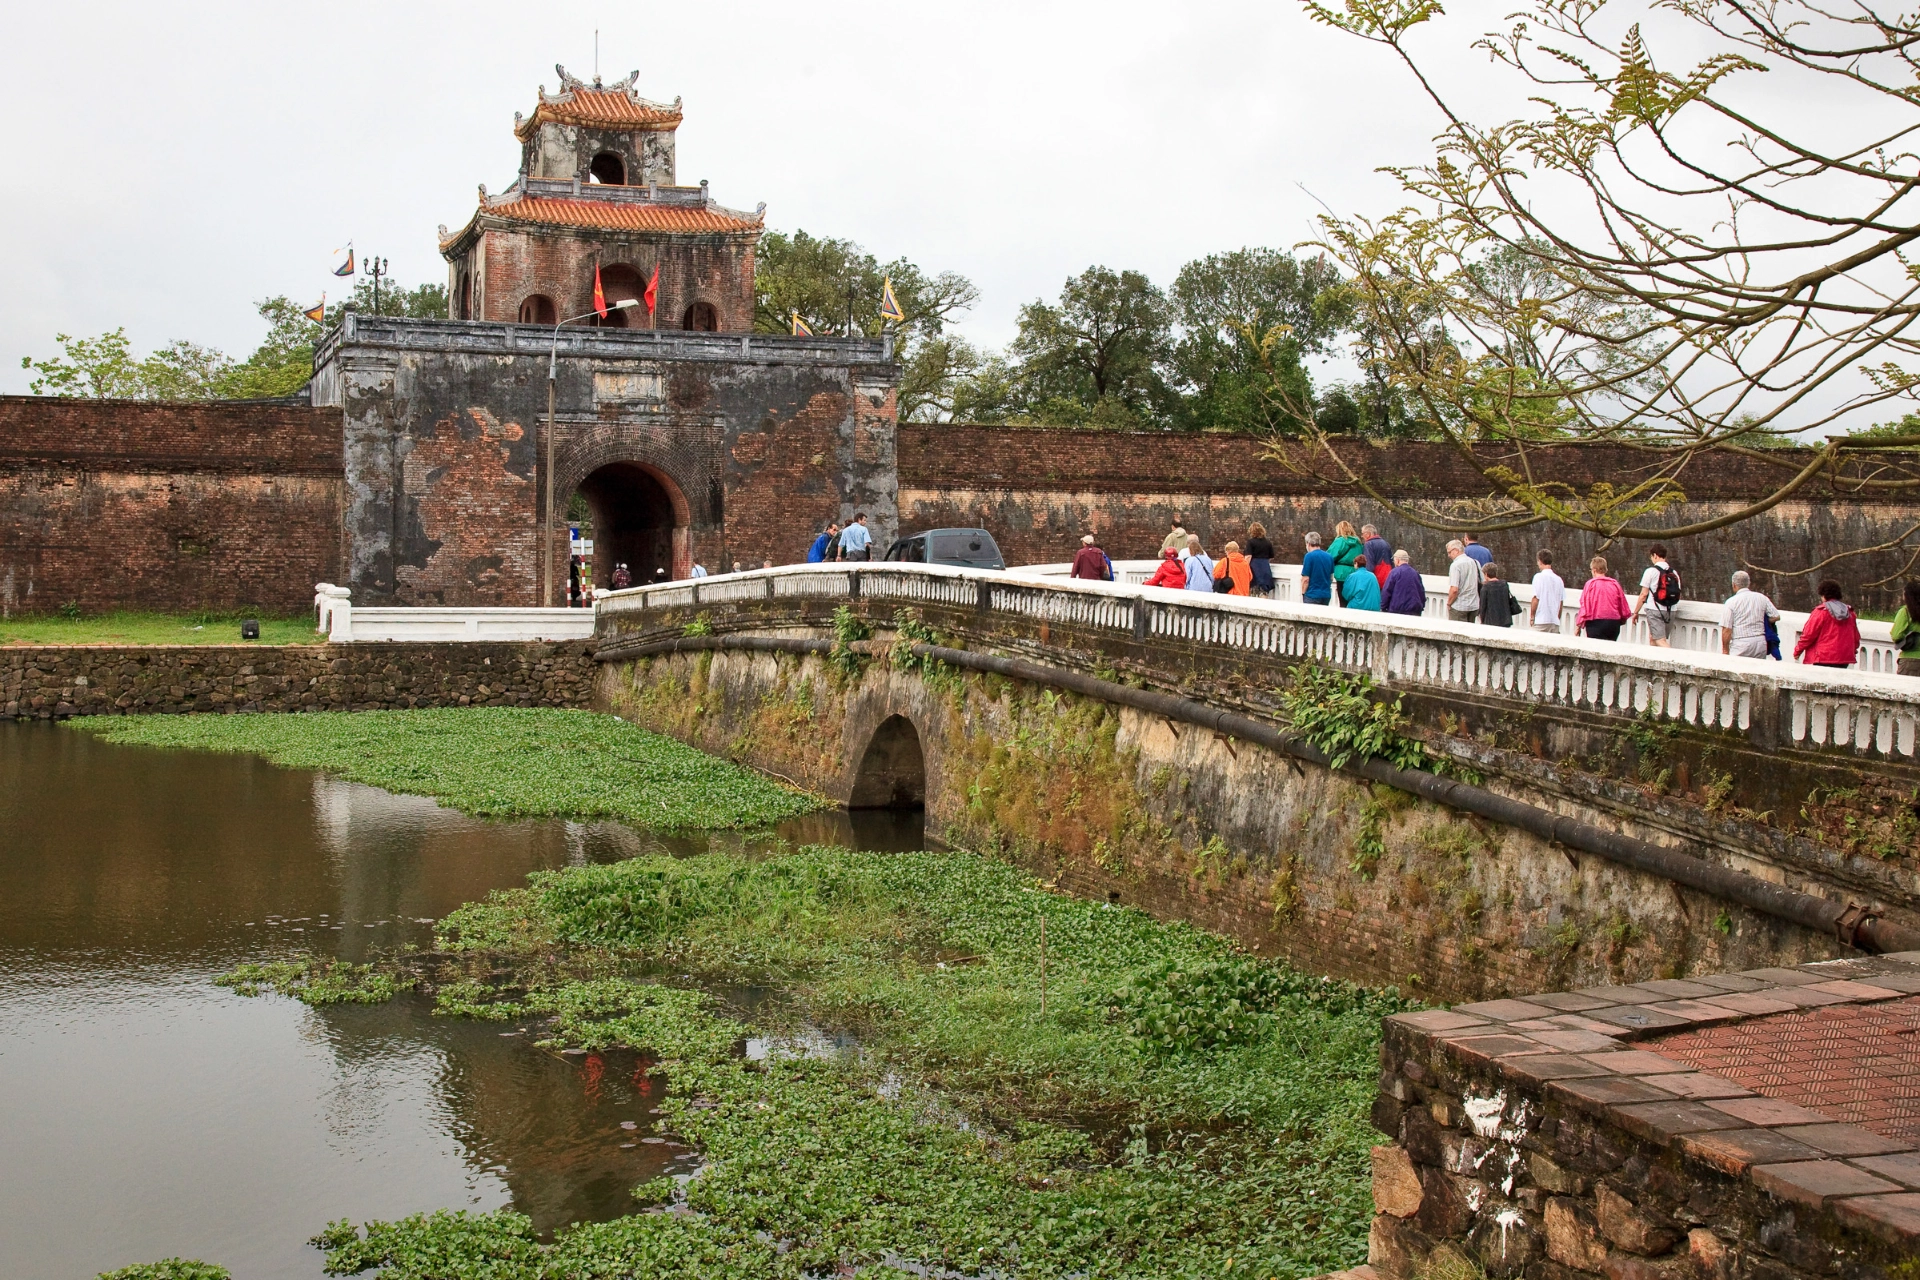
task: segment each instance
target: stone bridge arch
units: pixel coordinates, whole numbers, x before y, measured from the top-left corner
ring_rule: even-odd
[[[854,769],[848,801],[850,809],[925,809],[927,789],[925,757],[920,731],[906,715],[896,713],[881,721],[871,735]]]

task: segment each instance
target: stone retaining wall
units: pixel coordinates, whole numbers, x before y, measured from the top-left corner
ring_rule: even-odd
[[[257,711],[362,710],[481,705],[579,708],[587,705],[593,676],[592,642],[534,643],[413,643],[339,645],[43,646],[0,648],[0,713],[11,718],[62,718],[75,715]]]
[[[1374,1125],[1395,1141],[1374,1150],[1374,1218],[1369,1262],[1384,1280],[1477,1275],[1549,1280],[1787,1280],[1800,1277],[1907,1280],[1920,1254],[1920,1057],[1912,1041],[1920,1026],[1920,952],[1508,999],[1391,1017],[1386,1021]]]

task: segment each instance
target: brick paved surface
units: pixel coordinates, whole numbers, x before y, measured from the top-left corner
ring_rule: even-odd
[[[1827,1005],[1681,1032],[1641,1043],[1661,1054],[1698,1069],[1726,1077],[1770,1099],[1805,1106],[1830,1119],[1851,1122],[1890,1139],[1920,1140],[1920,996],[1874,1003]]]

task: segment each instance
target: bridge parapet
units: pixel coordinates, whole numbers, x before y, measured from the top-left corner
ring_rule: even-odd
[[[1170,678],[1209,661],[1222,667],[1262,659],[1288,665],[1306,660],[1344,673],[1369,675],[1383,688],[1444,698],[1464,697],[1624,719],[1637,717],[1741,734],[1758,750],[1843,748],[1857,756],[1906,763],[1920,750],[1920,682],[1884,673],[1818,668],[1680,649],[1653,649],[1568,636],[1133,585],[1053,579],[945,567],[891,565],[787,567],[615,592],[600,602],[595,630],[603,649],[660,637],[685,623],[687,613],[720,606],[749,610],[761,622],[804,605],[859,601],[968,611],[970,632],[990,641],[997,632],[1012,640],[1042,626],[1041,645],[1070,649],[1107,638],[1146,651],[1179,651]]]

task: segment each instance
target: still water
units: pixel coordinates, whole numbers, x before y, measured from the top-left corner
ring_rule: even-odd
[[[429,941],[431,920],[537,869],[773,842],[770,836],[667,837],[614,823],[477,821],[432,803],[244,757],[115,746],[54,726],[0,723],[0,1275],[15,1280],[83,1280],[109,1268],[176,1255],[221,1263],[242,1279],[322,1276],[320,1253],[303,1243],[332,1219],[390,1218],[434,1208],[517,1208],[541,1229],[627,1213],[635,1183],[696,1166],[692,1152],[651,1137],[654,1082],[630,1054],[564,1058],[493,1025],[433,1018],[425,998],[315,1010],[281,997],[242,998],[210,981],[236,963],[313,950],[359,960],[375,949]],[[778,838],[892,849],[920,847],[919,817],[824,814],[782,825]]]

